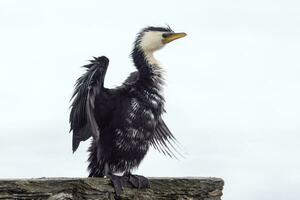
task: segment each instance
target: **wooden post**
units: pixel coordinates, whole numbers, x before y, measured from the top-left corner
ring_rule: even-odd
[[[115,199],[128,200],[132,199],[141,200],[162,200],[166,199],[175,200],[219,200],[221,199],[224,182],[222,179],[218,178],[150,178],[151,189],[134,189],[129,185],[125,187],[123,192],[120,197],[116,197],[113,187],[111,185],[110,180],[102,178],[39,178],[37,179],[16,179],[0,180],[0,199],[45,199],[52,200],[57,199],[61,200],[66,199],[71,200],[75,200],[90,199],[88,200],[101,199],[113,200]]]

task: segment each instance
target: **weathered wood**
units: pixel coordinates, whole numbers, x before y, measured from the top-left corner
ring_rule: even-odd
[[[74,200],[91,199],[106,199],[110,200],[117,199],[127,200],[134,199],[138,200],[142,199],[151,200],[153,199],[158,200],[170,199],[174,200],[178,199],[183,200],[192,200],[196,199],[203,200],[220,200],[222,195],[222,191],[224,183],[222,179],[218,178],[151,178],[150,181],[151,189],[140,189],[140,190],[132,188],[128,185],[124,190],[120,198],[117,198],[111,185],[109,180],[102,178],[40,178],[38,179],[18,179],[0,180],[0,199],[46,199],[50,200],[59,199],[70,199]]]

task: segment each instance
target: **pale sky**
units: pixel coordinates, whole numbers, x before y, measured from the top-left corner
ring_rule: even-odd
[[[163,116],[169,127],[188,153],[185,159],[173,160],[151,150],[135,173],[153,177],[207,176],[222,177],[225,181],[223,200],[298,200],[300,195],[300,122],[300,63],[299,59],[300,45],[300,2],[288,0],[275,1],[267,0],[237,1],[208,0],[178,1],[101,1],[97,0],[81,1],[71,0],[65,1],[1,0],[0,5],[0,65],[1,69],[0,90],[0,178],[65,177],[87,177],[87,149],[89,142],[81,144],[77,152],[72,155],[68,121],[69,109],[69,102],[75,81],[83,72],[82,66],[93,56],[106,55],[111,61],[106,77],[105,87],[119,86],[134,68],[129,55],[137,32],[145,26],[169,24],[175,31],[188,33],[186,38],[173,42],[155,55],[167,72],[165,92],[167,113]]]

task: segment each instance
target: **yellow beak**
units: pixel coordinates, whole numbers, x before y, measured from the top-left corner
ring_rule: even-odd
[[[184,37],[188,34],[185,33],[173,33],[171,34],[162,40],[162,43],[165,44],[166,44],[177,39]]]

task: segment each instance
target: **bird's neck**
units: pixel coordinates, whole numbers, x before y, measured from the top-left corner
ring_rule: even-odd
[[[133,61],[140,75],[139,77],[139,81],[145,83],[151,87],[155,87],[157,89],[162,90],[162,86],[164,85],[164,77],[163,79],[164,70],[160,67],[159,63],[155,58],[153,54],[153,52],[148,52],[144,51],[139,48],[135,48],[132,53],[132,55]]]

